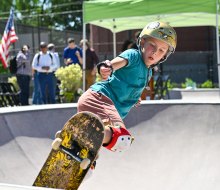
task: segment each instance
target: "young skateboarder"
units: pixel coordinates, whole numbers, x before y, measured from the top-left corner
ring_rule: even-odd
[[[132,140],[130,132],[127,130],[123,120],[134,105],[139,103],[142,92],[152,75],[152,68],[165,61],[175,50],[177,42],[177,36],[175,30],[169,25],[159,21],[158,21],[147,24],[140,34],[137,42],[138,50],[134,49],[130,49],[123,52],[111,61],[107,60],[98,64],[97,67],[98,71],[104,80],[93,85],[81,96],[78,102],[78,111],[89,111],[98,115],[103,121],[105,125],[105,136],[103,146],[114,152],[121,152],[126,150],[130,147]]]

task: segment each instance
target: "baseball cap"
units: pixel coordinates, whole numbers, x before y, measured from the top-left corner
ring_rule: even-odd
[[[47,47],[47,43],[45,42],[40,42],[40,48],[44,48]]]

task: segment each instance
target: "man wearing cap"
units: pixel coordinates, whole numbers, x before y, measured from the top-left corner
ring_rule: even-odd
[[[54,56],[56,60],[58,68],[60,67],[60,60],[58,52],[55,51],[55,45],[53,43],[49,43],[47,47],[49,52],[49,53],[54,54]]]
[[[37,75],[39,82],[42,99],[42,100],[44,104],[48,103],[55,103],[55,88],[53,80],[53,71],[55,71],[56,70],[58,66],[56,61],[54,55],[48,52],[47,45],[45,42],[41,42],[40,45],[40,52],[35,55],[33,60],[32,65],[33,69],[37,71]],[[49,102],[47,100],[49,97]],[[47,99],[47,95],[48,93],[48,97]]]

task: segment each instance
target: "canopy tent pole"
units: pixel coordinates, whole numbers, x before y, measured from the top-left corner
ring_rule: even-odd
[[[116,56],[116,32],[113,32],[113,58],[117,57]]]
[[[115,23],[115,18],[113,18],[112,22],[113,20],[113,31],[112,29],[113,35],[113,58],[117,57],[116,56],[116,33],[115,29],[117,29],[117,27]]]
[[[87,24],[83,23],[83,92],[85,92],[86,88],[86,72],[85,74],[86,66],[86,50],[85,46],[86,32],[86,25]]]
[[[220,59],[219,52],[220,54],[219,49],[219,29],[218,25],[219,27],[218,23],[219,25],[218,21],[219,5],[219,0],[216,0],[216,44],[217,48],[216,46],[217,55],[217,59],[218,73],[218,85],[220,90]],[[219,94],[220,96],[220,92],[219,90]]]

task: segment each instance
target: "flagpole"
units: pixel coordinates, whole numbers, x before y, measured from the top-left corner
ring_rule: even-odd
[[[87,91],[86,90],[86,51],[85,47],[86,31],[86,25],[84,15],[85,17],[84,13],[85,15],[84,11],[83,12],[83,72],[82,70],[83,74],[82,72],[83,76],[83,92]],[[84,7],[84,2],[83,4],[83,10],[84,10],[85,10]]]

